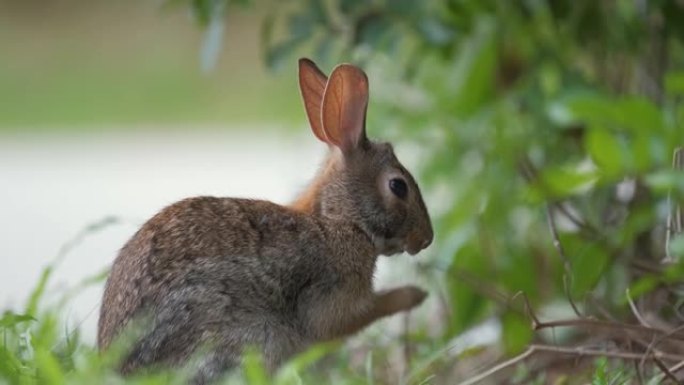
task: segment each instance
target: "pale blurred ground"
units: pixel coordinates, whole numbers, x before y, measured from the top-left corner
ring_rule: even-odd
[[[21,308],[45,265],[55,259],[61,247],[79,234],[86,226],[112,216],[120,221],[90,234],[72,248],[58,267],[49,287],[49,299],[55,300],[83,279],[99,272],[111,264],[118,250],[140,225],[162,207],[184,198],[198,195],[237,196],[267,199],[282,203],[287,202],[314,172],[323,150],[309,135],[287,136],[275,134],[262,138],[248,132],[225,132],[194,127],[190,132],[166,135],[117,132],[94,134],[5,137],[0,143],[0,229],[3,238],[0,244],[0,307],[11,306]],[[99,284],[82,292],[70,303],[67,314],[71,323],[83,322],[86,336],[93,337],[101,288]]]
[[[294,64],[277,75],[266,72],[259,55],[258,11],[237,11],[228,18],[225,43],[215,71],[203,74],[198,63],[202,34],[183,10],[161,10],[154,1],[19,0],[12,2],[0,0],[0,203],[0,310],[10,307],[20,311],[45,266],[87,226],[112,216],[122,221],[92,233],[77,242],[61,262],[48,286],[48,300],[55,300],[84,279],[105,269],[138,226],[162,207],[182,198],[199,195],[235,196],[267,199],[285,203],[311,178],[326,149],[309,133],[299,100]],[[87,340],[93,340],[102,287],[101,283],[79,292],[64,313],[71,328],[80,324]],[[380,284],[412,282],[410,258],[381,259]],[[393,266],[393,274],[387,273],[387,266]]]

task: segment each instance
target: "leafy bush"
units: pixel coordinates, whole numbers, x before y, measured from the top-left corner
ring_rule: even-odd
[[[375,84],[370,128],[393,132],[399,138],[419,145],[426,160],[421,175],[435,214],[437,239],[430,261],[423,265],[425,272],[447,294],[448,310],[441,338],[445,342],[492,316],[502,322],[502,348],[510,354],[522,352],[533,342],[549,341],[528,327],[531,309],[552,315],[560,309],[564,317],[626,322],[678,335],[671,352],[682,355],[681,337],[675,329],[682,324],[682,258],[684,254],[681,211],[677,205],[684,197],[683,152],[679,152],[679,168],[671,166],[677,149],[684,145],[683,71],[684,5],[675,1],[642,2],[622,1],[523,1],[519,2],[448,0],[420,1],[316,1],[284,2],[265,23],[266,62],[273,65],[295,53],[312,55],[328,63],[351,59],[369,69]],[[610,351],[623,349],[648,355],[648,336],[618,339],[574,324],[565,343],[582,343],[593,333],[594,343]],[[526,309],[516,294],[522,292],[532,305]]]

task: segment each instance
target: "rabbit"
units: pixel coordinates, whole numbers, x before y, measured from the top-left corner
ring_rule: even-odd
[[[135,320],[144,319],[144,326],[123,359],[119,370],[125,375],[142,368],[161,366],[182,367],[193,359],[193,384],[213,383],[232,368],[238,366],[245,347],[255,347],[261,352],[266,368],[273,371],[285,360],[313,344],[352,335],[380,318],[412,309],[423,302],[427,293],[418,287],[408,286],[374,292],[373,278],[377,257],[405,252],[414,255],[429,246],[433,238],[431,221],[416,181],[396,158],[391,144],[371,141],[365,135],[365,120],[369,94],[367,77],[361,69],[348,63],[335,66],[328,79],[311,60],[299,59],[299,86],[313,135],[329,146],[329,152],[316,177],[290,205],[284,206],[261,200],[208,197],[189,198],[167,206],[145,223],[123,247],[115,260],[105,285],[98,326],[97,345],[103,351]]]

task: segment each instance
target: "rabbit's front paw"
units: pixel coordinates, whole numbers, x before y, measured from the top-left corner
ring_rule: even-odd
[[[427,292],[415,286],[404,286],[399,288],[394,289],[388,293],[390,297],[391,304],[394,312],[407,311],[421,304],[427,296]]]

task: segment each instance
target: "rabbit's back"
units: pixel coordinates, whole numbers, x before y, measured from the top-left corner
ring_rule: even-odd
[[[129,362],[131,368],[156,362],[183,362],[201,343],[218,342],[225,347],[234,346],[235,352],[224,352],[222,359],[231,358],[245,343],[262,345],[276,337],[285,339],[272,347],[285,351],[272,353],[277,356],[284,356],[307,343],[307,330],[301,320],[308,297],[339,286],[340,273],[328,260],[335,254],[327,241],[343,228],[332,229],[320,220],[265,201],[202,197],[184,200],[166,208],[146,223],[124,247],[115,262],[106,287],[100,319],[98,341],[101,348],[105,348],[130,319],[148,314],[152,320],[152,332],[146,335],[134,349]]]

